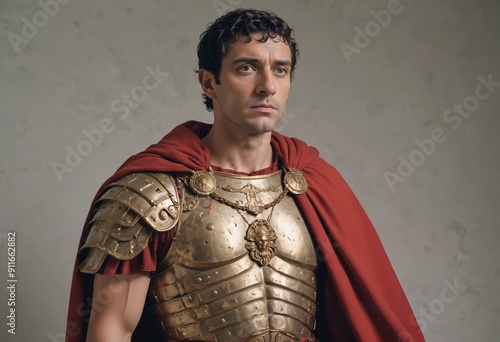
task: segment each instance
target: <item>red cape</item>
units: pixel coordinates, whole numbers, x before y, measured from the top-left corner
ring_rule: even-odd
[[[301,169],[310,187],[305,194],[296,196],[296,200],[319,246],[321,254],[318,258],[325,262],[329,277],[326,306],[331,341],[393,342],[420,342],[424,339],[405,295],[384,250],[379,238],[368,217],[348,185],[334,168],[319,157],[319,152],[298,139],[286,137],[273,131],[271,144],[282,166]],[[210,129],[210,125],[190,121],[175,128],[159,142],[127,160],[100,188],[94,200],[98,198],[107,184],[132,172],[150,171],[157,172],[189,172],[193,170],[206,170],[210,165],[209,151],[200,140]],[[65,342],[84,342],[92,294],[92,276],[84,275],[76,270],[81,260],[77,257],[72,282]],[[80,247],[88,234],[86,221],[80,243]],[[90,209],[87,221],[94,212]]]

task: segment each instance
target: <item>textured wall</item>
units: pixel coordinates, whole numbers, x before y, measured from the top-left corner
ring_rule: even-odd
[[[175,1],[110,1],[0,0],[0,126],[1,256],[0,340],[7,341],[62,341],[72,265],[83,220],[95,190],[125,158],[158,140],[175,125],[189,119],[211,121],[211,114],[204,111],[195,74],[195,49],[200,32],[222,12],[236,6],[271,9],[286,19],[295,30],[302,52],[285,119],[278,128],[283,133],[301,138],[320,149],[323,157],[337,167],[351,185],[374,222],[428,341],[499,341],[500,300],[498,294],[500,270],[497,250],[500,236],[497,212],[500,192],[499,167],[500,49],[500,2],[464,0],[248,1],[239,0]],[[7,231],[16,231],[16,336],[8,334]],[[142,85],[146,75],[151,75],[147,91]]]

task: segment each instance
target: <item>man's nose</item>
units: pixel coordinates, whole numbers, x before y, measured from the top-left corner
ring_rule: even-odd
[[[263,71],[259,78],[258,84],[256,90],[257,93],[261,95],[272,95],[276,93],[276,89],[275,80],[271,70],[265,70],[267,71]]]

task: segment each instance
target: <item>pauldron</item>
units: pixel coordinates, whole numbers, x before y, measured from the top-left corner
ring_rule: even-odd
[[[163,173],[133,173],[117,180],[106,187],[103,194],[95,203],[95,214],[88,224],[89,233],[85,242],[80,251],[89,249],[85,259],[80,266],[80,271],[84,273],[97,273],[108,254],[120,260],[129,260],[135,257],[145,249],[154,230],[161,232],[170,230],[177,224],[180,215],[179,204],[179,197],[176,183],[170,174]]]

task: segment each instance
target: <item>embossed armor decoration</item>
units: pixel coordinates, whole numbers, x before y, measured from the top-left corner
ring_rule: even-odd
[[[297,341],[306,336],[310,336],[314,328],[316,308],[316,281],[314,272],[317,266],[315,251],[312,240],[302,217],[291,196],[286,196],[289,190],[287,186],[282,187],[282,171],[264,176],[241,176],[201,171],[196,173],[186,182],[183,196],[185,204],[174,241],[156,276],[152,280],[149,300],[154,308],[154,314],[158,317],[166,339],[206,341]],[[298,187],[295,181],[293,186],[300,191],[305,191],[306,187]],[[295,177],[300,180],[300,172]]]
[[[108,254],[120,260],[129,260],[135,257],[144,250],[152,234],[153,230],[164,231],[168,230],[175,226],[179,218],[179,207],[177,189],[173,179],[170,175],[163,173],[132,173],[106,186],[104,194],[95,202],[95,214],[89,222],[90,232],[81,250],[90,248],[86,258],[80,266],[80,272],[95,274],[99,269]]]

